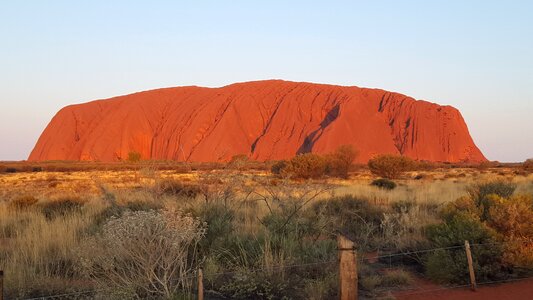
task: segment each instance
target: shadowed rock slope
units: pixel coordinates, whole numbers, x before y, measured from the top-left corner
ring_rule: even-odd
[[[246,154],[257,161],[285,159],[304,152],[327,153],[344,144],[352,144],[360,153],[358,161],[365,162],[374,155],[385,153],[401,154],[419,160],[446,162],[478,162],[487,160],[474,143],[459,111],[455,108],[416,100],[401,94],[374,89],[272,80],[232,84],[218,89],[191,86],[159,89],[69,106],[60,110],[45,129],[29,157],[30,161],[57,160],[87,160],[110,161],[124,160],[132,150],[141,153],[143,159],[190,161],[225,161],[237,154]]]

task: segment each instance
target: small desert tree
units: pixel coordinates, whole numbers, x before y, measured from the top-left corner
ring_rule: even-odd
[[[416,163],[411,159],[407,157],[397,155],[385,154],[383,155],[379,155],[369,160],[368,165],[371,172],[376,175],[385,178],[390,179],[394,179],[400,177],[403,173],[414,169]]]
[[[322,177],[326,172],[327,163],[324,157],[316,154],[310,153],[302,154],[293,157],[281,171],[281,175],[289,177],[300,178],[305,179]]]
[[[131,297],[144,298],[162,297],[169,300],[181,289],[188,290],[193,282],[191,276],[195,268],[195,247],[205,234],[206,225],[196,219],[173,210],[167,210],[162,212],[150,211],[125,212],[121,217],[114,217],[105,224],[100,235],[86,242],[80,252],[81,265],[84,271],[100,285],[104,287],[109,287],[116,292],[129,293]]]
[[[529,172],[533,172],[533,158],[529,159],[527,159],[523,164],[523,166],[524,170]]]
[[[139,162],[141,160],[142,156],[140,152],[136,151],[130,151],[128,154],[128,159],[127,157],[128,162]]]
[[[334,152],[329,154],[326,156],[327,162],[327,173],[332,176],[347,178],[349,170],[358,154],[352,145],[342,145],[337,148]]]
[[[244,170],[249,161],[249,157],[245,154],[238,154],[233,156],[232,157],[229,163],[229,166],[233,168],[239,170]]]

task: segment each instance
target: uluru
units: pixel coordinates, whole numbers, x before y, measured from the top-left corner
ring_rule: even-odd
[[[30,161],[60,160],[83,161],[118,161],[127,159],[129,152],[141,153],[142,159],[206,162],[211,161],[228,161],[234,155],[244,154],[255,160],[261,161],[286,159],[301,153],[328,153],[343,145],[352,145],[359,151],[358,162],[365,162],[377,154],[399,154],[418,160],[438,162],[481,162],[487,160],[474,143],[460,111],[450,106],[442,106],[386,90],[277,80],[268,80],[232,84],[217,88],[190,86],[158,89],[68,106],[60,110],[53,118],[40,137],[29,157]]]

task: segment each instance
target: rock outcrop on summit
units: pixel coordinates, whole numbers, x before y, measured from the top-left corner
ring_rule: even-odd
[[[419,160],[445,162],[479,162],[487,160],[474,143],[459,110],[449,106],[442,106],[385,90],[274,80],[232,84],[218,89],[192,86],[160,89],[68,106],[60,110],[44,131],[29,157],[31,161],[57,160],[112,161],[126,160],[130,152],[139,152],[143,159],[189,161],[228,161],[233,155],[244,154],[259,161],[286,159],[305,152],[324,153],[331,152],[341,145],[351,144],[359,151],[358,162],[365,162],[374,155],[386,153],[400,154]]]

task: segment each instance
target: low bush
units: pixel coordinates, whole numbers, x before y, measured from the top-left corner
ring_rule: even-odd
[[[5,169],[5,173],[17,173],[18,171],[18,169],[12,167],[8,167]]]
[[[408,171],[414,170],[416,167],[416,163],[411,159],[407,157],[397,155],[386,154],[382,155],[379,155],[369,160],[368,165],[369,168],[372,173],[378,176],[389,179],[395,179],[400,177],[404,173]]]
[[[342,145],[333,152],[325,155],[320,155],[312,153],[299,154],[288,161],[279,161],[273,164],[271,168],[272,174],[281,175],[287,177],[306,179],[322,177],[326,175],[336,177],[347,178],[350,169],[357,155],[357,151],[350,145]]]
[[[125,209],[132,211],[146,211],[159,210],[163,208],[163,207],[162,203],[151,201],[146,200],[144,201],[129,201],[125,203],[124,208]]]
[[[501,233],[506,243],[507,248],[504,257],[504,261],[510,265],[522,268],[533,268],[533,198],[526,196],[514,196],[507,199],[492,195],[493,205],[490,206],[487,222],[490,227]]]
[[[127,161],[132,163],[136,163],[141,161],[142,157],[141,153],[137,151],[130,151],[128,154]]]
[[[284,160],[280,160],[282,161],[278,161],[274,162],[272,166],[271,167],[271,172],[275,175],[281,175],[282,170],[288,165],[288,162]]]
[[[373,181],[372,181],[371,185],[383,189],[388,190],[392,190],[396,188],[397,186],[397,185],[394,181],[384,178],[380,178],[382,179],[377,179]]]
[[[418,174],[413,178],[416,180],[421,180],[427,178],[427,176],[423,174]]]
[[[173,179],[164,179],[157,182],[154,188],[155,193],[159,195],[180,196],[190,198],[194,198],[203,193],[202,186],[192,183],[184,182],[179,180]]]
[[[522,166],[525,171],[529,172],[533,172],[533,157],[532,159],[528,159],[524,162]]]
[[[393,210],[397,213],[408,212],[410,211],[417,206],[417,203],[415,201],[411,200],[399,200],[401,201],[394,202],[391,206]]]
[[[207,256],[210,251],[222,249],[226,240],[233,234],[234,228],[233,221],[235,218],[235,214],[233,210],[220,203],[215,202],[199,206],[192,209],[189,212],[203,222],[207,224],[207,228],[205,233],[205,237],[199,242],[199,249],[201,253]]]
[[[319,155],[311,153],[307,153],[298,155],[291,159],[285,167],[280,171],[283,176],[289,177],[307,179],[314,179],[319,178],[325,175],[327,166],[327,163],[325,158]]]
[[[494,198],[489,196],[493,195],[504,198],[508,198],[513,194],[516,189],[516,185],[513,183],[505,181],[495,181],[491,182],[477,184],[470,188],[469,193],[470,197],[474,201],[476,206],[482,211],[480,216],[482,220],[486,220],[488,217],[489,210],[493,203]]]
[[[233,155],[228,165],[229,167],[234,169],[241,170],[245,169],[247,164],[249,163],[249,157],[245,154],[243,154]]]
[[[493,181],[491,182],[483,183],[475,185],[471,187],[469,192],[470,196],[479,201],[487,196],[493,194],[505,198],[509,197],[513,194],[516,189],[516,184],[506,181]]]
[[[498,238],[498,234],[493,230],[480,221],[465,215],[458,214],[441,224],[432,225],[427,228],[427,236],[434,248],[442,248],[428,254],[424,262],[427,276],[434,281],[441,283],[466,283],[469,279],[468,267],[463,243],[467,240],[472,244],[486,244],[490,247],[472,247],[472,253],[475,258],[474,266],[476,277],[480,280],[490,280],[499,279],[504,275],[501,270],[503,266],[502,255],[502,249],[497,245]]]
[[[336,197],[319,201],[312,206],[312,210],[319,218],[323,218],[327,232],[333,233],[340,232],[344,234],[356,242],[361,249],[367,250],[373,247],[375,242],[373,238],[379,230],[384,211],[381,207],[372,204],[366,199],[358,198],[351,196]]]
[[[343,178],[348,178],[349,170],[358,154],[356,150],[350,145],[342,145],[336,149],[333,153],[326,155],[326,173],[331,176]]]
[[[412,275],[408,272],[402,269],[397,269],[384,273],[386,274],[382,277],[382,281],[381,285],[385,287],[395,287],[404,286],[412,284],[414,280],[413,279]]]
[[[66,216],[73,213],[79,213],[84,205],[85,201],[78,197],[64,197],[62,198],[56,199],[41,203],[41,210],[45,217],[50,220],[60,216]]]
[[[241,272],[240,274],[236,274],[233,279],[220,287],[220,292],[228,298],[231,299],[290,299],[287,295],[296,293],[292,290],[295,283],[289,282],[281,276],[268,276],[267,274],[247,272]]]
[[[203,238],[205,231],[205,225],[197,219],[182,214],[178,211],[170,210],[160,212],[150,211],[126,212],[120,217],[114,217],[104,224],[102,232],[98,235],[87,239],[79,249],[80,265],[85,275],[95,280],[101,288],[115,292],[119,291],[128,294],[127,298],[151,299],[156,298],[172,299],[177,295],[179,290],[190,291],[193,282],[192,275],[197,266],[195,250],[197,243]]]

